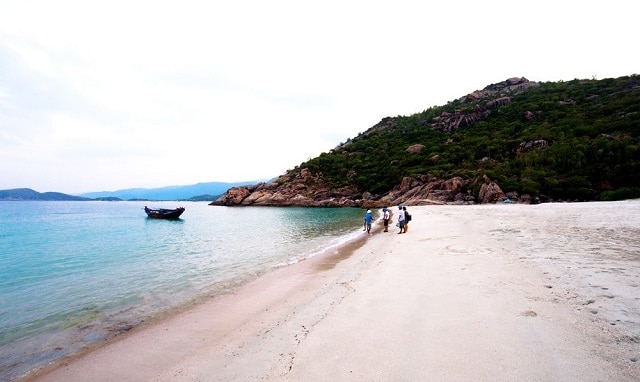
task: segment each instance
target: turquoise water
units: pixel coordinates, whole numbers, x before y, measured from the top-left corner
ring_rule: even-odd
[[[31,369],[97,343],[153,317],[203,297],[221,293],[274,268],[288,265],[360,235],[362,210],[347,208],[278,208],[256,207],[235,208],[210,206],[206,203],[96,202],[0,202],[0,380],[11,380]],[[143,209],[145,204],[151,207],[175,208],[180,205],[187,208],[181,219],[174,221],[147,219]]]

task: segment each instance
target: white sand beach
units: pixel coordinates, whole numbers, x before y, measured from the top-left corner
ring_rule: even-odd
[[[615,204],[616,212],[603,204],[452,206],[407,207],[414,217],[406,234],[398,235],[395,227],[385,234],[377,221],[372,235],[362,234],[362,245],[352,245],[272,272],[226,296],[215,297],[187,311],[145,327],[138,328],[108,344],[29,378],[38,381],[472,381],[640,381],[640,214],[640,202]]]

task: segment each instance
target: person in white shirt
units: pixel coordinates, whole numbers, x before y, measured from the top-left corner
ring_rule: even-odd
[[[404,217],[405,219],[404,212],[402,205],[398,206],[399,211],[398,212],[398,224],[400,231],[398,234],[404,233]]]

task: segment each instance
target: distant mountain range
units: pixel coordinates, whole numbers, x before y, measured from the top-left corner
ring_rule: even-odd
[[[212,201],[216,199],[230,188],[235,187],[256,184],[267,180],[266,179],[237,182],[212,182],[181,186],[169,186],[158,188],[136,188],[113,191],[90,192],[78,195],[72,195],[56,192],[47,192],[41,193],[28,188],[24,188],[4,190],[0,190],[0,201],[67,201],[100,200],[114,201],[121,200],[176,200],[199,201]]]
[[[21,188],[17,189],[0,190],[0,201],[74,201],[89,200],[91,199],[55,192],[49,192],[41,193],[28,188]]]

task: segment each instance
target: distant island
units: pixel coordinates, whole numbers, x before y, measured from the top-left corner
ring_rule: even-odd
[[[39,192],[29,188],[18,188],[14,189],[0,190],[0,201],[165,201],[205,201],[210,202],[217,199],[230,188],[252,184],[265,180],[250,180],[252,181],[232,182],[212,182],[181,186],[169,186],[158,188],[136,188],[113,191],[90,192],[78,195],[73,195],[57,192]]]
[[[47,192],[41,193],[28,188],[17,188],[19,189],[0,190],[0,201],[83,201],[92,200],[89,198],[75,196],[57,192]]]

